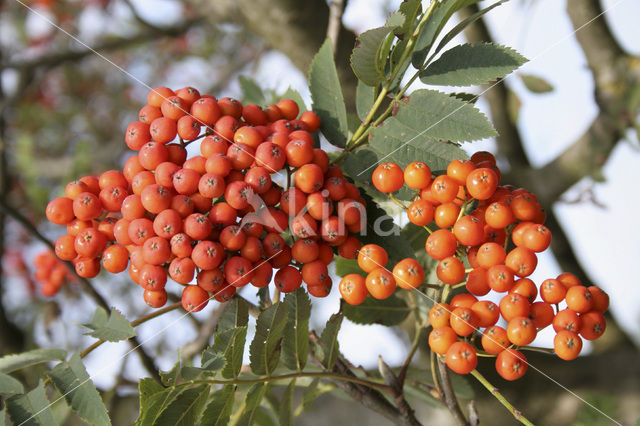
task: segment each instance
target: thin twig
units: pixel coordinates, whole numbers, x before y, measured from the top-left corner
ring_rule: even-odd
[[[468,421],[463,414],[453,388],[450,378],[448,369],[444,361],[437,357],[437,361],[441,385],[443,393],[443,397],[445,404],[459,425],[469,425]]]
[[[474,370],[470,373],[496,398],[497,400],[511,412],[515,419],[528,426],[533,426],[533,424],[502,395],[496,387],[492,385],[489,381],[476,370]]]
[[[342,16],[344,9],[344,0],[331,0],[329,4],[329,18],[327,28],[327,36],[331,41],[333,49],[334,55],[335,55],[338,49],[338,43],[339,35],[342,24]]]

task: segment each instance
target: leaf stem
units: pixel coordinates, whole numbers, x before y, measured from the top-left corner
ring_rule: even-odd
[[[553,348],[549,348],[530,346],[520,346],[522,347],[517,347],[517,350],[526,350],[551,354],[555,354],[555,352]]]
[[[233,384],[237,385],[261,383],[273,381],[283,380],[306,377],[314,377],[340,380],[354,383],[369,387],[379,389],[388,392],[393,392],[392,387],[385,384],[350,376],[329,372],[307,372],[303,371],[301,372],[293,373],[276,376],[263,376],[253,379],[240,379],[220,380],[216,379],[192,381],[188,383],[198,384],[202,383],[207,384],[219,384],[224,385]]]
[[[492,395],[505,407],[511,412],[515,419],[528,426],[533,426],[533,424],[502,395],[496,387],[492,385],[489,381],[476,370],[474,369],[471,373]]]
[[[130,322],[131,327],[135,327],[150,320],[162,315],[168,312],[175,310],[181,306],[181,302],[176,302],[176,303],[150,313],[135,320]],[[99,339],[81,352],[80,357],[83,358],[85,357],[94,350],[103,344],[106,340]]]

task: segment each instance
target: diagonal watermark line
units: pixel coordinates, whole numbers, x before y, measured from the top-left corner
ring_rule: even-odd
[[[617,2],[577,28],[572,32],[563,37],[543,50],[532,58],[529,62],[530,64],[553,49],[599,18],[626,0],[618,0]],[[369,166],[356,175],[359,176],[379,164],[384,160],[427,132],[443,121],[456,113],[466,105],[463,104],[446,115],[405,142],[403,144]],[[478,94],[475,98],[478,98],[505,80],[506,80],[515,74],[513,73],[506,76],[502,79],[492,84]]]
[[[41,413],[92,379],[92,377],[98,376],[134,351],[139,347],[150,341],[170,328],[187,316],[191,314],[191,312],[185,312],[185,313],[162,328],[146,339],[130,349],[117,359],[110,363],[109,363],[96,373],[92,375],[65,393],[21,423],[17,426],[22,426]],[[245,276],[241,276],[214,294],[210,295],[210,297],[195,307],[199,307],[205,305],[216,296],[232,286],[236,282]],[[281,253],[281,249],[267,259],[264,260],[247,272],[247,274],[253,272],[261,266]]]
[[[518,359],[526,364],[547,379],[561,388],[565,391],[614,423],[620,426],[622,426],[622,424],[598,408],[593,405],[565,386],[538,368],[533,365],[525,359],[518,357]],[[424,298],[436,304],[439,302],[426,294],[418,290],[417,286],[412,289]],[[466,321],[463,317],[456,316],[467,325],[473,328],[475,332],[477,332],[484,336],[479,327],[473,325]],[[380,267],[393,274],[392,271],[379,263],[374,259],[370,257],[366,257]],[[486,335],[487,338],[499,346],[502,346],[502,344],[489,335]],[[409,283],[401,277],[393,277],[397,280],[401,281],[411,287],[411,284]],[[443,309],[451,315],[453,311],[443,306]]]
[[[116,68],[130,78],[143,86],[159,95],[164,99],[166,98],[157,92],[151,87],[144,82],[85,43],[77,37],[57,25],[47,17],[20,0],[14,0],[18,3],[87,49]],[[532,62],[545,54],[578,32],[609,11],[613,9],[625,0],[618,0],[617,2],[593,18],[542,51],[531,59]],[[574,392],[564,386],[531,364],[523,360],[525,362],[535,370],[554,383],[616,424],[621,425],[621,424],[599,409],[586,401]],[[362,174],[428,131],[435,126],[458,111],[460,107],[450,113],[419,133],[399,147],[375,163],[360,172],[358,176]],[[131,349],[120,358],[125,357],[138,347],[152,339],[189,314],[190,313],[186,313],[171,323],[137,346]],[[91,375],[89,378],[68,392],[46,407],[45,409],[49,407],[74,390],[91,379]],[[219,133],[209,126],[205,126],[211,131],[228,142],[234,143]],[[479,97],[494,87],[500,82],[496,82],[477,95]],[[414,289],[424,297],[433,302],[438,303],[436,301],[418,290]],[[205,301],[207,301],[233,284],[233,282]],[[18,426],[22,425],[43,411],[43,409]],[[280,251],[261,263],[266,262],[280,253]],[[190,112],[182,110],[188,115],[191,116]],[[512,76],[510,75],[502,79],[505,80]],[[255,159],[252,154],[243,150]],[[102,373],[103,369],[98,374]]]

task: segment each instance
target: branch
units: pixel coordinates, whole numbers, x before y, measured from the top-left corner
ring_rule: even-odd
[[[453,416],[459,425],[469,425],[469,423],[464,416],[461,409],[457,398],[454,392],[447,367],[444,361],[437,357],[437,361],[440,379],[440,383],[443,391],[442,398],[449,411]]]
[[[420,423],[411,423],[405,419],[397,408],[390,404],[386,398],[376,390],[370,388],[359,384],[342,381],[335,381],[334,383],[353,399],[369,409],[379,413],[392,422],[397,425],[411,425]],[[357,377],[339,356],[331,372],[344,376],[353,377]],[[317,344],[319,340],[314,331],[310,331],[309,335],[311,343]],[[319,363],[318,359],[314,357],[315,361]]]
[[[327,37],[331,40],[334,53],[338,51],[338,45],[340,30],[342,23],[342,16],[344,9],[344,0],[331,0],[329,6],[330,11],[328,24],[327,27]]]
[[[26,218],[18,211],[7,204],[3,198],[0,198],[0,209],[19,223],[34,237],[49,247],[50,250],[55,251],[55,245],[47,238]],[[94,301],[97,305],[110,312],[110,306],[106,300],[99,294],[88,279],[78,275],[72,263],[68,261],[63,261],[68,270],[76,277],[82,288]],[[144,366],[153,377],[159,380],[158,369],[153,359],[145,350],[139,342],[136,336],[131,339],[132,346],[134,346]]]
[[[33,59],[4,62],[0,63],[0,71],[6,69],[14,69],[19,71],[28,70],[32,70],[39,67],[48,68],[54,67],[67,62],[73,62],[81,60],[90,55],[94,55],[96,51],[100,52],[104,52],[122,49],[154,40],[160,37],[175,37],[202,23],[203,18],[193,18],[174,26],[158,28],[158,30],[148,29],[128,38],[121,38],[109,39],[89,48],[85,48],[51,53],[42,55]]]
[[[268,46],[285,54],[299,70],[306,74],[315,54],[327,36],[326,26],[331,12],[326,0],[309,0],[302,2],[295,0],[190,0],[191,4],[216,23],[223,22],[241,23],[246,29],[263,39]],[[348,109],[355,110],[355,91],[357,80],[351,69],[349,60],[351,52],[355,44],[355,35],[341,24],[338,33],[339,44],[335,50],[337,68]]]

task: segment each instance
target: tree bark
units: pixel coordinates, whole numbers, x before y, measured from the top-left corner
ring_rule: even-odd
[[[198,9],[205,11],[205,16],[210,16],[212,20],[239,23],[264,40],[268,46],[285,54],[297,68],[306,74],[314,56],[326,37],[330,14],[329,6],[325,0],[307,0],[303,2],[292,0],[190,0]],[[338,37],[339,42],[335,57],[338,71],[348,109],[355,110],[355,91],[357,80],[350,67],[349,59],[355,43],[355,35],[341,24]]]

